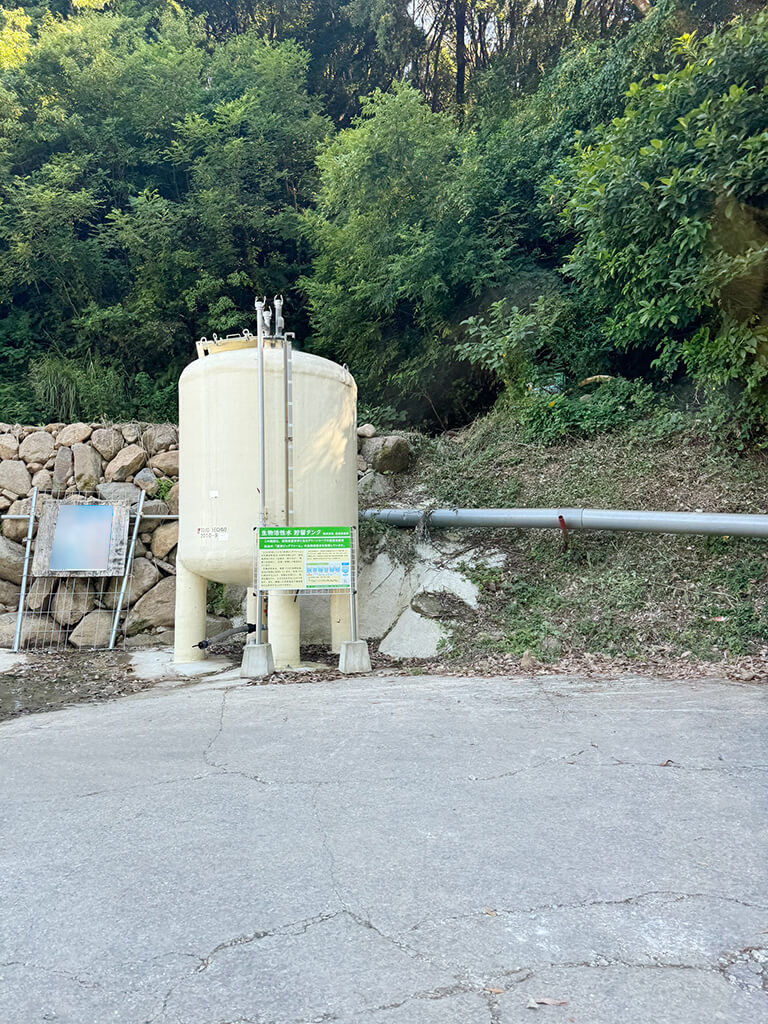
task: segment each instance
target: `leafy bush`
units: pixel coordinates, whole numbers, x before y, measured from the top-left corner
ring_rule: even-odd
[[[652,414],[659,406],[659,400],[651,385],[638,380],[615,378],[604,382],[592,393],[571,392],[554,394],[546,390],[532,388],[522,399],[509,399],[510,414],[521,424],[523,440],[551,445],[568,437],[584,437],[627,427]]]
[[[415,420],[451,416],[456,378],[463,374],[451,352],[457,307],[494,281],[505,264],[503,246],[489,244],[478,187],[474,137],[460,134],[449,116],[431,112],[416,90],[403,85],[388,95],[378,92],[366,100],[362,116],[332,140],[318,159],[321,178],[317,209],[303,215],[304,229],[314,248],[313,275],[302,280],[309,301],[316,349],[348,363],[359,383],[365,401],[408,408]]]
[[[309,55],[291,42],[268,42],[253,30],[220,42],[206,36],[203,26],[174,3],[158,11],[132,3],[123,10],[94,11],[64,4],[62,16],[37,12],[32,25],[22,12],[0,13],[0,356],[23,396],[11,408],[32,413],[38,398],[30,394],[26,370],[33,359],[58,350],[74,361],[58,383],[39,365],[37,391],[48,410],[99,407],[98,382],[84,379],[90,355],[115,369],[113,400],[106,412],[115,419],[126,404],[142,405],[156,418],[170,416],[173,405],[164,374],[180,371],[196,336],[246,327],[255,292],[290,292],[306,258],[298,236],[298,212],[314,191],[316,146],[330,127],[306,89]],[[138,372],[162,383],[149,388]]]
[[[487,317],[473,316],[463,322],[470,340],[456,344],[455,351],[459,357],[481,367],[495,376],[509,388],[521,387],[530,373],[529,364],[532,353],[536,328],[536,316],[531,313],[525,313],[515,306],[508,308],[504,299],[491,304]]]
[[[55,352],[32,362],[28,376],[29,386],[35,398],[33,419],[55,422],[68,422],[105,418],[115,420],[135,418],[152,422],[176,422],[178,413],[177,383],[173,372],[170,379],[153,380],[147,373],[139,372],[128,382],[121,367],[109,363],[98,356],[89,356],[84,359],[71,358]]]
[[[145,373],[139,373],[133,378],[130,390],[133,414],[136,418],[152,422],[178,422],[178,386],[174,374],[171,380],[154,381]]]
[[[674,48],[678,66],[671,72],[631,86],[626,112],[605,129],[597,146],[581,145],[574,160],[575,188],[566,208],[570,223],[580,237],[570,258],[568,271],[581,288],[597,297],[605,309],[604,336],[615,349],[646,349],[655,355],[655,365],[668,376],[682,369],[708,388],[722,388],[734,382],[744,392],[741,413],[754,427],[767,420],[768,328],[763,281],[768,254],[765,213],[768,196],[768,90],[765,85],[765,68],[768,64],[768,15],[764,14],[700,41],[688,34],[678,39]]]
[[[165,501],[172,488],[174,485],[173,481],[167,477],[160,477],[157,482],[157,486],[156,497],[160,500]]]
[[[379,433],[403,429],[407,417],[404,411],[393,406],[387,406],[371,405],[364,402],[358,402],[357,419],[358,424],[369,423],[373,424]]]
[[[551,287],[524,311],[502,299],[492,303],[486,316],[473,316],[463,322],[469,336],[468,340],[456,344],[455,351],[458,356],[496,376],[507,388],[518,389],[524,384],[545,382],[557,373],[575,381],[614,369],[609,347],[600,330],[602,319],[599,309],[588,296],[572,288],[558,290]]]

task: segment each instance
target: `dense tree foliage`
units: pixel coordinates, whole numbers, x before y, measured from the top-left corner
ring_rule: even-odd
[[[768,198],[768,101],[764,81],[768,24],[765,15],[715,30],[698,44],[693,34],[681,32],[691,16],[667,2],[609,46],[600,40],[567,53],[532,93],[503,101],[494,91],[474,109],[463,130],[446,130],[446,118],[411,90],[403,88],[368,104],[356,125],[336,136],[320,159],[321,186],[317,208],[306,217],[318,254],[306,286],[318,335],[364,374],[379,380],[378,396],[385,405],[405,399],[411,414],[453,418],[466,408],[466,374],[452,359],[456,354],[508,385],[546,383],[556,372],[572,380],[607,371],[660,379],[683,369],[701,384],[737,383],[748,388],[753,426],[766,408],[762,385],[766,295],[765,209]]]
[[[466,420],[505,387],[520,394],[605,371],[658,383],[686,377],[737,404],[749,430],[768,420],[766,310],[768,170],[768,22],[751,0],[483,0],[306,0],[123,0],[47,0],[0,14],[0,420],[174,414],[175,381],[197,335],[246,326],[254,293],[287,293],[293,321],[311,348],[350,364],[367,405],[434,428]]]
[[[306,90],[307,56],[291,42],[270,45],[251,32],[211,46],[193,22],[172,13],[156,18],[90,13],[62,20],[44,16],[33,40],[19,40],[19,15],[5,23],[12,42],[3,46],[5,96],[0,164],[0,354],[13,384],[28,362],[48,352],[89,361],[116,362],[131,375],[137,371],[163,377],[189,349],[191,338],[206,331],[237,329],[254,290],[274,292],[289,288],[303,259],[297,233],[298,211],[309,199],[316,146],[329,127]],[[5,418],[23,414],[7,385],[4,392]]]
[[[768,16],[762,15],[754,22],[698,42],[688,34],[674,44],[677,66],[668,73],[630,87],[626,113],[601,132],[596,146],[577,146],[574,187],[566,208],[578,239],[566,269],[582,289],[595,296],[606,311],[603,333],[611,349],[644,348],[654,353],[656,365],[669,374],[683,367],[696,381],[721,388],[734,380],[745,389],[749,406],[759,415],[764,404],[768,371],[768,320],[765,308],[768,253],[768,93],[765,72],[768,63]]]
[[[404,85],[390,94],[376,93],[353,128],[339,134],[318,159],[322,185],[317,208],[305,216],[306,231],[317,252],[312,275],[303,282],[312,306],[317,345],[352,364],[366,394],[377,392],[379,399],[405,405],[411,412],[451,408],[445,392],[449,380],[458,376],[450,357],[450,320],[457,306],[457,297],[472,298],[504,271],[504,253],[493,246],[486,225],[477,148],[473,136],[459,134],[448,114],[432,113],[414,89]]]

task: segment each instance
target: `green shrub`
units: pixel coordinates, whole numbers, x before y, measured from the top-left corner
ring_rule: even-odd
[[[172,375],[170,380],[153,380],[148,374],[141,372],[134,376],[131,386],[131,399],[135,417],[152,422],[177,422],[178,416],[178,387],[175,371]]]
[[[551,444],[568,437],[586,437],[627,427],[651,416],[659,407],[659,400],[651,385],[638,380],[616,378],[603,382],[592,394],[578,391],[555,393],[543,388],[532,388],[521,398],[508,400],[511,415],[521,424],[523,440],[547,444]]]
[[[370,423],[374,425],[379,433],[403,428],[407,417],[405,412],[392,406],[371,405],[364,402],[359,402],[357,416],[358,424]]]
[[[174,485],[174,483],[169,477],[162,477],[157,480],[157,486],[156,497],[160,500],[165,501],[170,491]]]
[[[668,376],[683,370],[705,387],[719,389],[736,384],[743,396],[740,413],[751,431],[768,421],[768,326],[763,278],[768,257],[765,211],[768,195],[768,90],[765,86],[765,69],[768,64],[768,15],[763,14],[697,41],[693,35],[681,36],[674,45],[677,69],[630,87],[626,112],[605,128],[597,145],[580,145],[574,158],[575,188],[566,208],[570,223],[580,236],[570,259],[569,272],[582,290],[595,296],[605,310],[604,335],[614,350],[641,349],[655,357],[655,366]]]
[[[461,324],[466,327],[469,340],[455,344],[455,351],[458,356],[494,375],[509,388],[521,388],[530,374],[530,359],[533,351],[536,326],[535,314],[522,312],[517,306],[508,307],[506,301],[502,299],[492,304],[486,317],[474,316],[467,319]]]
[[[407,409],[413,423],[431,421],[437,425],[457,416],[456,382],[466,375],[452,351],[461,306],[493,282],[504,267],[505,247],[488,241],[473,135],[460,133],[448,115],[432,112],[416,90],[401,85],[388,94],[377,92],[365,100],[362,116],[331,140],[319,157],[320,185],[317,208],[303,215],[304,230],[314,249],[313,274],[302,279],[315,333],[312,344],[319,351],[349,364],[367,402]]]
[[[491,304],[485,316],[474,316],[463,321],[469,338],[455,345],[455,352],[461,358],[484,369],[508,388],[519,389],[525,384],[546,382],[554,374],[561,374],[575,383],[583,378],[615,369],[610,348],[602,332],[603,313],[588,295],[572,287],[557,288],[552,286],[524,311],[502,299]]]
[[[32,362],[27,379],[29,389],[34,396],[34,407],[28,402],[18,410],[25,413],[34,409],[35,417],[47,421],[69,422],[104,418],[115,420],[135,418],[152,422],[176,422],[178,413],[176,375],[174,371],[159,380],[153,380],[147,373],[139,372],[128,383],[121,369],[98,356],[89,356],[79,359],[57,353],[44,356]]]

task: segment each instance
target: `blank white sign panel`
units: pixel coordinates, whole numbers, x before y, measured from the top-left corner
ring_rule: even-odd
[[[62,505],[59,509],[49,562],[49,572],[73,571],[106,572],[109,563],[113,520],[113,507],[106,505]]]
[[[33,575],[46,575],[113,576],[122,574],[125,566],[129,517],[128,508],[101,502],[56,503],[50,502],[43,507],[33,561]]]

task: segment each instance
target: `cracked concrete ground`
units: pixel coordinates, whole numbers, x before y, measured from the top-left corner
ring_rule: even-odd
[[[371,678],[312,685],[252,687],[216,680],[17,720],[0,727],[1,828],[0,1019],[5,1024],[310,1024],[515,1024],[536,1020],[582,1024],[757,1024],[768,1021],[767,690],[747,685],[623,680]]]

